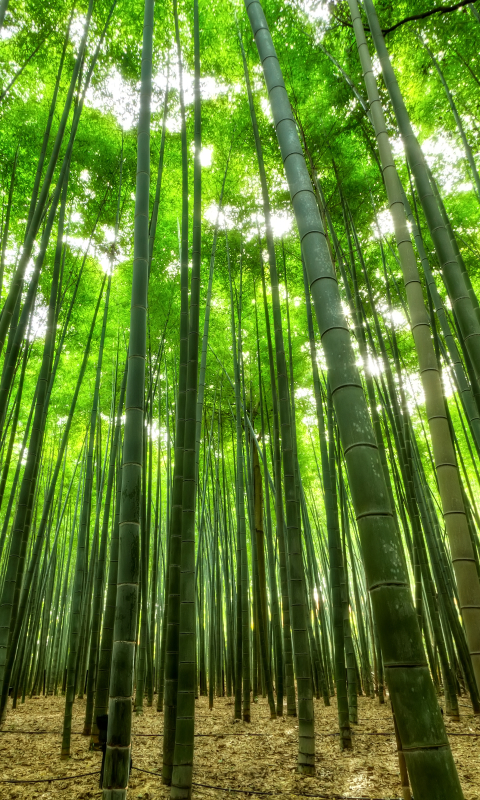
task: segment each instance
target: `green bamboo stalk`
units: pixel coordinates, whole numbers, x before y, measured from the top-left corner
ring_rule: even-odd
[[[41,553],[45,534],[55,493],[56,484],[61,467],[64,453],[71,427],[76,404],[88,361],[91,343],[96,320],[104,288],[105,277],[102,283],[89,334],[85,346],[84,354],[66,422],[52,475],[43,505],[42,514],[31,556],[29,566],[23,582],[14,628],[10,638],[8,654],[3,677],[2,690],[0,701],[0,721],[5,718],[9,687],[20,635],[23,624],[31,586],[34,578]]]
[[[283,717],[284,674],[284,662],[282,648],[282,637],[280,617],[280,607],[277,586],[276,568],[274,552],[270,500],[270,494],[266,472],[264,477],[265,495],[266,538],[272,621],[275,659],[275,678],[277,702],[276,707],[276,715]],[[257,306],[255,301],[255,306],[257,341],[257,363],[259,378],[262,450],[264,464],[267,463],[265,436],[264,405],[263,401],[261,360],[260,355],[260,342],[258,328]]]
[[[74,112],[68,143],[51,201],[47,222],[43,230],[40,248],[35,261],[34,273],[30,282],[26,300],[14,338],[8,360],[6,359],[0,385],[0,421],[4,417],[8,392],[22,339],[33,304],[56,210],[64,184],[67,179],[71,156],[86,95],[98,58],[117,0],[114,0],[99,39],[86,76],[82,92]],[[1,334],[3,323],[8,324],[11,318],[10,305],[13,309],[11,294],[16,303],[20,296],[20,288],[23,283],[23,275],[26,266],[23,262],[26,253],[30,259],[33,243],[44,213],[36,214],[40,205],[46,210],[46,199],[42,200],[51,165],[50,161],[37,205],[27,231],[18,267],[13,278],[0,320],[0,353],[3,347],[5,333]],[[54,155],[57,142],[55,143],[51,161]]]
[[[477,301],[467,273],[458,262],[433,191],[421,148],[413,131],[410,120],[388,53],[375,9],[371,0],[365,0],[364,4],[377,53],[382,67],[383,77],[388,90],[403,141],[407,158],[414,177],[418,195],[437,254],[443,277],[452,305],[458,318],[461,334],[475,369],[475,375],[480,376],[480,316]]]
[[[346,495],[341,466],[341,459],[337,449],[338,479],[339,487],[341,530],[342,534],[341,551],[343,566],[343,575],[341,572],[341,579],[344,641],[345,645],[345,657],[347,672],[347,688],[349,715],[350,723],[358,724],[357,679],[357,668],[350,619],[350,597],[348,577],[348,566],[346,552],[346,517],[348,513],[346,506]]]
[[[352,720],[350,715],[352,683],[346,667],[346,646],[344,605],[345,601],[345,567],[341,544],[339,525],[335,436],[332,397],[330,387],[327,387],[328,458],[325,471],[321,465],[325,490],[325,507],[328,514],[327,522],[328,545],[330,569],[330,580],[332,603],[332,615],[335,673],[335,678],[341,749],[351,749],[353,745],[350,726]],[[322,443],[325,439],[325,432],[323,429],[321,441],[321,455],[323,460]]]
[[[8,239],[13,196],[18,158],[19,146],[17,146],[13,163],[8,194],[6,215],[2,233],[2,237],[0,247],[0,299],[3,291],[3,285],[5,261],[5,256],[7,247]]]
[[[435,310],[453,368],[456,383],[475,443],[478,452],[480,452],[480,416],[458,349],[456,342],[451,330],[445,310],[432,273],[420,230],[406,195],[402,193],[403,201],[407,218],[411,226],[418,254],[422,263],[422,267]]]
[[[275,704],[273,694],[273,683],[267,651],[268,619],[266,584],[266,575],[264,545],[264,529],[263,488],[260,461],[256,447],[254,445],[253,450],[254,492],[254,539],[254,547],[256,567],[256,578],[258,602],[258,627],[260,650],[263,672],[270,712],[271,719],[276,718]]]
[[[120,532],[115,624],[112,658],[106,756],[103,780],[103,800],[119,800],[126,797],[130,770],[133,678],[138,605],[140,513],[143,448],[147,301],[148,295],[148,241],[150,162],[150,112],[152,67],[154,0],[146,0],[144,10],[140,112],[137,137],[137,162],[133,267],[130,321],[130,335],[127,376],[120,518]]]
[[[66,563],[62,582],[62,567],[60,570],[58,581],[58,597],[55,607],[55,612],[53,616],[52,625],[54,637],[51,655],[51,659],[50,680],[47,680],[47,695],[54,694],[56,686],[55,686],[58,669],[58,658],[60,647],[69,578],[70,562],[73,549],[73,545],[75,525],[73,525],[71,531],[69,539],[68,554],[66,557]],[[77,510],[80,496],[80,488],[82,484],[82,476],[84,448],[83,446],[75,465],[71,483],[72,485],[79,463],[81,463],[81,467],[79,479],[75,509]],[[62,616],[60,624],[57,628],[57,616],[60,608]],[[65,464],[66,462],[67,447],[65,453]],[[68,530],[68,518],[67,520],[66,530]],[[65,551],[62,558],[65,560]],[[69,492],[65,501],[66,504]]]
[[[337,708],[340,732],[340,746],[342,750],[352,748],[352,743],[347,698],[344,648],[343,617],[341,591],[342,553],[339,546],[340,540],[335,479],[334,449],[328,453],[320,383],[318,371],[316,349],[307,274],[304,267],[304,284],[312,370],[320,446],[325,510],[329,547],[330,573],[333,619],[333,636],[335,679],[337,694]],[[329,431],[329,442],[333,449],[333,426],[330,439]]]
[[[183,480],[181,538],[181,553],[178,674],[178,686],[175,743],[170,797],[174,800],[190,800],[193,771],[196,676],[195,539],[195,512],[197,481],[196,458],[198,370],[201,245],[201,113],[199,21],[198,0],[194,0],[194,191],[191,288],[189,312],[188,347],[188,361],[186,375],[185,419],[183,461]],[[184,217],[182,221],[182,237],[188,236],[188,196],[184,196]],[[186,182],[183,190],[186,194]]]
[[[0,93],[0,104],[7,97],[11,89],[23,73],[25,69],[42,47],[48,39],[51,32],[51,30],[47,29],[39,32],[39,39],[35,47],[16,72],[10,81]]]
[[[454,799],[463,797],[425,658],[420,635],[376,445],[341,306],[339,293],[321,221],[281,73],[265,17],[258,0],[247,0],[246,6],[265,75],[275,125],[297,221],[308,276],[329,373],[329,380],[346,460],[353,502],[360,532],[368,585],[378,626],[385,666],[388,671],[388,683],[412,782],[414,793]],[[428,788],[424,778],[428,773]],[[406,634],[399,635],[400,627]],[[402,606],[401,620],[398,610]]]
[[[4,23],[5,15],[8,9],[9,0],[1,0],[0,7],[0,29],[2,28]]]
[[[196,473],[198,481],[203,408],[205,388],[205,380],[207,360],[208,341],[210,320],[211,303],[214,269],[220,217],[222,210],[224,193],[230,156],[231,147],[227,159],[219,200],[212,244],[210,263],[209,278],[205,305],[204,326],[202,341],[201,358],[198,383],[196,420]]]
[[[17,431],[17,426],[19,417],[26,370],[28,360],[30,353],[30,349],[25,343],[21,371],[13,411],[9,441],[6,452],[4,455],[2,472],[0,482],[0,509],[2,504],[4,496],[15,439]],[[3,537],[0,546],[0,556],[3,549]],[[9,514],[5,517],[8,521]]]
[[[183,83],[183,72],[178,15],[177,0],[174,0],[174,21],[180,85],[181,140],[182,160],[182,219],[180,249],[181,279],[180,342],[180,358],[175,430],[175,450],[169,542],[169,566],[168,589],[169,593],[166,638],[164,705],[164,725],[163,748],[162,781],[165,785],[171,785],[172,780],[175,745],[178,691],[180,595],[182,538],[184,455],[185,429],[185,414],[189,352],[188,253],[188,155]]]
[[[73,706],[75,694],[75,686],[79,688],[77,678],[80,674],[80,692],[83,697],[83,670],[79,670],[82,635],[81,627],[85,626],[88,617],[85,612],[91,610],[90,593],[93,586],[94,562],[93,552],[87,572],[86,549],[88,545],[88,532],[90,520],[92,499],[93,465],[93,453],[98,412],[101,374],[111,285],[111,275],[108,275],[103,317],[97,362],[96,375],[90,419],[90,427],[88,444],[84,491],[77,546],[77,556],[75,568],[71,615],[71,620],[66,697],[61,756],[63,760],[71,757],[71,729]],[[95,527],[95,548],[98,547],[98,523]],[[88,624],[85,632],[88,634]],[[84,649],[86,658],[86,645]]]
[[[236,446],[236,500],[237,534],[236,562],[237,566],[237,604],[236,617],[237,621],[235,715],[240,715],[240,701],[243,693],[243,705],[242,714],[244,722],[250,722],[250,686],[251,680],[250,657],[250,629],[249,622],[248,589],[249,580],[248,571],[246,530],[245,521],[244,457],[242,440],[241,377],[238,354],[241,350],[241,309],[239,309],[238,330],[238,340],[235,328],[235,310],[228,238],[226,233],[226,246],[230,293],[231,333],[235,394]]]
[[[168,106],[169,84],[169,74],[167,74],[167,83],[165,91],[163,110],[162,131],[159,158],[158,163],[156,187],[152,213],[149,228],[149,276],[151,270],[154,248],[158,218],[158,210],[160,201],[163,172],[166,131],[166,121]]]
[[[426,42],[418,36],[429,56],[440,79],[457,127],[463,146],[465,153],[473,178],[477,198],[480,203],[480,176],[478,172],[474,158],[472,149],[467,139],[463,123],[459,113],[455,102],[437,58],[436,59],[431,49]]]
[[[122,462],[119,433],[119,439],[117,447],[116,469],[116,492],[114,516],[110,546],[109,572],[108,577],[98,667],[91,741],[94,748],[98,747],[98,730],[97,721],[98,717],[108,713],[109,693],[112,659],[117,587],[119,540],[119,522],[122,486]],[[108,524],[109,520],[104,519],[103,525]]]
[[[127,365],[124,371],[119,397],[113,437],[109,457],[109,464],[106,493],[103,508],[102,534],[96,573],[92,615],[93,623],[88,672],[87,695],[87,700],[83,735],[89,735],[93,732],[92,741],[95,742],[96,726],[96,718],[99,714],[94,715],[94,702],[96,709],[97,702],[94,690],[95,684],[98,690],[99,679],[97,675],[97,669],[99,675],[100,667],[100,660],[97,667],[97,649],[99,644],[101,615],[101,604],[103,600],[105,564],[108,532],[110,524],[110,511],[118,448],[120,438],[121,424],[127,377]],[[100,508],[100,497],[97,501]]]
[[[480,582],[477,575],[462,496],[457,464],[446,413],[443,390],[432,340],[427,309],[424,302],[422,286],[408,229],[399,178],[396,169],[367,43],[360,16],[357,0],[349,0],[349,4],[375,131],[389,204],[392,217],[411,321],[411,328],[417,353],[421,378],[425,395],[426,411],[432,443],[438,485],[459,593],[461,608],[478,686],[480,686]]]
[[[0,321],[0,352],[2,351],[12,316],[22,285],[26,267],[31,256],[33,246],[42,218],[56,164],[62,143],[73,100],[75,87],[84,56],[93,7],[93,0],[89,0],[85,26],[71,78],[58,130],[37,202],[25,236],[24,245],[20,259],[11,283]],[[75,117],[81,112],[82,103],[75,110]],[[63,183],[62,173],[60,177],[60,187]],[[75,127],[72,125],[70,138]]]
[[[14,622],[22,578],[31,519],[33,496],[37,485],[38,469],[44,436],[47,393],[49,375],[52,365],[55,334],[55,310],[60,264],[59,254],[61,247],[66,198],[67,181],[63,189],[62,206],[60,214],[57,248],[52,279],[47,322],[47,330],[41,365],[37,381],[35,401],[35,409],[27,455],[27,463],[21,483],[18,503],[12,530],[9,558],[0,604],[0,684],[2,684],[12,626]]]
[[[162,712],[164,707],[165,670],[168,620],[168,608],[170,591],[169,586],[170,562],[171,555],[170,550],[171,516],[170,510],[171,506],[171,451],[169,397],[168,384],[168,371],[166,361],[165,362],[165,417],[167,441],[167,480],[166,495],[167,499],[166,520],[166,549],[167,555],[165,569],[164,594],[164,605],[162,621],[162,630],[160,648],[160,656],[157,705],[157,711]]]
[[[271,334],[269,313],[266,294],[265,275],[262,262],[261,274],[262,280],[262,292],[266,327],[269,362],[270,384],[273,409],[273,440],[274,450],[273,455],[275,482],[275,511],[280,569],[280,581],[282,600],[283,644],[285,667],[285,686],[287,698],[287,716],[293,716],[297,715],[293,664],[292,639],[290,621],[290,602],[286,547],[285,526],[283,503],[283,485],[281,469],[280,426],[278,408],[278,399]]]
[[[287,371],[279,296],[275,250],[271,222],[270,205],[262,150],[245,57],[242,46],[244,69],[261,183],[271,281],[279,396],[279,408],[282,433],[282,453],[285,488],[286,516],[288,539],[287,547],[293,636],[293,648],[299,707],[299,737],[298,770],[306,774],[315,774],[314,755],[315,748],[314,727],[313,691],[309,659],[305,581],[302,553],[299,507],[295,483],[295,428],[291,413]]]

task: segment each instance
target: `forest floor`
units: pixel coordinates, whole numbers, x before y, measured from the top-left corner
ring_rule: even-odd
[[[233,722],[233,702],[226,698],[216,699],[213,710],[208,711],[208,699],[203,697],[197,701],[193,799],[198,800],[223,800],[227,789],[246,791],[236,797],[254,798],[262,793],[272,793],[281,797],[305,794],[328,800],[341,797],[380,800],[401,798],[401,791],[393,725],[389,702],[380,707],[378,700],[359,698],[359,724],[355,727],[353,751],[339,751],[335,699],[329,708],[325,708],[322,701],[315,701],[316,731],[316,777],[306,778],[296,773],[298,723],[294,717],[270,720],[266,699],[252,705],[251,723]],[[100,770],[102,753],[89,751],[89,738],[81,735],[86,701],[75,701],[73,717],[72,756],[69,761],[61,761],[60,756],[64,698],[57,697],[30,699],[15,710],[10,709],[0,737],[0,799],[5,800],[39,798],[47,800],[78,800],[101,797],[97,774],[82,775]],[[167,800],[170,791],[161,784],[160,778],[141,770],[157,773],[161,772],[163,714],[158,714],[154,708],[145,708],[145,714],[134,717],[133,766],[130,781],[129,797],[147,800]],[[478,800],[480,796],[480,719],[474,718],[466,700],[462,697],[462,717],[459,723],[446,722],[451,744],[466,800]],[[34,781],[80,775],[75,780],[22,784],[6,783],[10,780]]]

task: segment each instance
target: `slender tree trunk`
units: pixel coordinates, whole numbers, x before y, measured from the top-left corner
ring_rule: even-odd
[[[140,516],[143,445],[147,307],[148,289],[148,245],[150,158],[150,107],[151,93],[154,0],[146,0],[144,10],[140,112],[137,139],[137,162],[133,267],[130,324],[130,334],[125,411],[126,415],[123,452],[122,489],[120,512],[120,533],[115,625],[112,658],[106,756],[103,783],[103,800],[120,800],[126,797],[130,770],[133,680],[138,605]]]
[[[409,586],[375,440],[341,305],[339,292],[322,225],[276,54],[266,20],[258,0],[246,0],[246,7],[264,71],[273,116],[291,194],[310,286],[327,363],[330,384],[348,471],[353,503],[358,522],[368,584],[378,625],[384,661],[388,672],[388,683],[404,748],[414,793],[427,797],[462,798],[462,792],[432,683],[425,661],[421,637],[411,599]],[[429,788],[423,783],[428,773]],[[424,712],[418,716],[420,706]]]

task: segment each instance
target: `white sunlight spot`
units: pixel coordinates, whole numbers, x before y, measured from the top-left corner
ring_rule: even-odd
[[[227,205],[222,208],[219,217],[219,226],[224,230],[233,230],[237,227],[236,214],[232,206]],[[218,205],[215,203],[211,203],[209,207],[205,210],[204,215],[205,219],[213,225],[215,225],[217,221],[218,211]]]
[[[261,97],[260,103],[262,111],[266,117],[269,121],[269,122],[273,122],[273,118],[270,105],[269,99],[265,97]]]
[[[384,319],[388,319],[393,327],[396,329],[404,329],[410,327],[407,318],[402,309],[395,308],[390,311],[387,303],[380,300],[377,304],[379,312]],[[381,281],[383,282],[383,275],[379,275]]]
[[[27,329],[27,334],[30,342],[45,337],[47,328],[46,324],[47,320],[48,308],[46,304],[38,296],[37,298],[30,327]],[[28,330],[31,332],[28,334]]]
[[[215,77],[211,76],[206,76],[200,80],[200,87],[202,100],[212,100],[221,95],[226,94],[231,91],[237,92],[241,90],[240,84],[230,85],[217,81]],[[193,103],[193,96],[192,101]]]
[[[209,146],[210,147],[203,147],[200,152],[200,163],[203,168],[208,168],[211,166],[213,154],[213,147]]]
[[[464,182],[462,183],[456,184],[455,188],[457,192],[465,192],[472,191],[473,189],[473,184],[470,182]]]
[[[181,120],[178,94],[180,86],[176,49],[172,49],[169,54],[168,87],[178,90],[175,99],[171,95],[169,98],[166,125],[167,130],[172,133],[178,133],[181,129]],[[200,82],[201,99],[205,101],[213,100],[222,95],[239,93],[242,89],[240,85],[231,85],[218,81],[212,76],[204,76]],[[152,112],[159,112],[163,106],[164,94],[167,84],[167,71],[164,67],[162,72],[158,72],[152,80],[153,88],[157,90],[152,97]],[[194,76],[183,64],[182,79],[185,107],[187,108],[194,103]]]
[[[242,219],[241,225],[244,241],[247,242],[257,238],[259,229],[262,237],[265,233],[263,218],[255,212]],[[273,234],[275,238],[280,238],[290,232],[293,224],[293,217],[288,210],[272,213],[271,217]],[[219,219],[219,224],[221,228],[229,230],[235,229],[239,227],[239,211],[236,207],[230,206],[223,206]],[[204,213],[204,217],[210,224],[215,225],[217,221],[218,207],[213,201]],[[265,249],[262,254],[265,264],[268,264],[268,253]]]
[[[376,76],[380,75],[382,71],[380,62],[378,56],[375,54],[372,59],[372,61],[373,71]]]
[[[455,190],[457,192],[467,192],[473,189],[471,182],[465,180],[465,155],[463,147],[443,131],[439,132],[420,143],[427,162],[443,191],[448,194]],[[401,137],[391,139],[394,156],[404,158],[404,149]]]
[[[344,107],[346,110],[347,108],[349,113],[353,112],[357,107],[359,104],[359,102],[356,97],[352,97],[349,101]],[[349,116],[349,114],[346,115]]]
[[[0,30],[0,39],[3,40],[7,40],[9,39],[19,31],[19,29],[17,26],[7,27],[3,26]]]
[[[404,157],[404,150],[402,138],[400,136],[394,137],[396,136],[391,136],[390,141],[393,153],[395,157]]]
[[[273,234],[275,238],[280,238],[285,235],[286,235],[291,231],[293,224],[293,214],[288,211],[279,211],[271,213],[271,223]]]
[[[210,224],[214,225],[216,224],[219,210],[219,206],[213,202],[204,212],[204,217]]]
[[[129,130],[135,125],[138,114],[139,95],[138,91],[122,78],[118,70],[114,68],[106,77],[100,88],[90,86],[87,92],[86,102],[90,107],[105,113],[111,113],[123,130]]]
[[[69,236],[68,242],[71,249],[80,250],[85,251],[89,244],[89,239],[81,237]]]
[[[300,387],[295,390],[295,399],[306,399],[313,403],[315,398],[314,399],[314,395],[313,390],[307,387]]]
[[[104,237],[104,242],[95,244],[94,249],[94,256],[99,263],[102,271],[108,275],[113,272],[116,263],[125,261],[128,256],[127,252],[119,246],[118,241],[114,244],[115,240],[115,228],[103,225],[102,230]]]
[[[318,43],[322,39],[328,23],[330,20],[330,7],[332,4],[322,0],[288,0],[288,4],[295,9],[300,9],[305,15],[314,28],[315,41]]]
[[[128,256],[127,252],[120,247],[117,242],[113,253],[114,229],[106,226],[102,229],[105,237],[104,242],[92,242],[87,238],[71,236],[68,237],[68,244],[72,250],[85,253],[90,245],[90,252],[92,257],[99,263],[100,267],[104,273],[109,274],[113,271],[116,262],[126,260]]]
[[[445,396],[448,398],[454,396],[455,388],[452,379],[452,375],[451,368],[445,365],[442,371],[442,379],[444,391]]]
[[[99,263],[102,271],[108,275],[112,270],[112,262],[110,256],[106,253],[98,248],[95,248],[94,253],[96,259]]]
[[[387,313],[393,325],[396,329],[408,327],[409,323],[405,315],[400,309],[394,309],[390,312]]]
[[[305,12],[311,20],[321,21],[327,23],[330,19],[330,12],[329,3],[325,2],[325,0],[303,0],[302,4]]]
[[[374,221],[372,226],[373,234],[374,238],[379,239],[379,230],[382,237],[390,235],[394,233],[394,229],[392,217],[389,209],[388,208],[378,212],[377,216],[378,228],[376,222]]]
[[[16,262],[18,257],[19,251],[12,248],[7,248],[5,251],[5,265],[9,266],[13,266]]]
[[[102,226],[102,230],[106,241],[109,243],[113,243],[115,240],[115,229],[114,227],[106,226]]]
[[[409,373],[408,380],[404,382],[404,386],[409,412],[413,415],[417,413],[417,406],[422,406],[425,402],[425,397],[420,376],[416,373]]]
[[[301,9],[311,22],[316,21],[320,21],[327,22],[330,18],[330,10],[329,6],[334,5],[325,1],[327,0],[289,0],[288,5],[296,9]]]
[[[441,133],[431,137],[422,142],[422,150],[429,166],[434,172],[435,177],[440,183],[445,193],[451,193],[455,187],[455,191],[467,191],[471,188],[471,184],[465,184],[464,163],[465,156],[463,148],[452,141],[452,139]]]
[[[179,274],[180,270],[180,260],[178,259],[171,262],[166,266],[165,270],[166,274],[170,277],[174,277]]]
[[[28,262],[25,271],[25,275],[24,277],[25,281],[25,285],[28,285],[33,275],[34,270],[35,262],[33,258],[31,258]]]
[[[346,319],[350,321],[351,317],[350,307],[348,303],[342,300],[341,303],[343,312]]]
[[[227,94],[231,91],[236,89],[237,87],[218,81],[214,76],[203,76],[200,81],[200,89],[202,100],[213,100],[222,95]],[[184,95],[184,101],[186,106],[193,104],[194,98],[194,74],[186,69],[183,63],[182,79]],[[176,49],[170,51],[169,57],[170,61],[168,80],[169,89],[174,88],[178,90],[180,86],[179,81],[178,65]],[[165,68],[162,72],[158,72],[153,78],[152,83],[153,87],[158,90],[163,94],[167,86],[167,76]],[[163,96],[160,101],[163,105]]]
[[[316,353],[317,351],[317,365],[320,371],[326,371],[327,367],[326,359],[322,348],[318,347]]]
[[[74,45],[77,51],[84,33],[86,21],[86,16],[83,14],[75,14],[70,27],[70,38]]]
[[[148,437],[154,442],[157,442],[160,436],[160,442],[167,445],[168,441],[167,429],[161,425],[159,427],[158,422],[154,421],[152,424],[147,426]]]
[[[368,369],[371,375],[375,375],[376,376],[380,375],[383,371],[383,364],[380,358],[374,358],[369,352],[368,357]]]

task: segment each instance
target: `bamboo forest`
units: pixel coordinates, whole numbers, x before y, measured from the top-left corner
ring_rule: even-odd
[[[0,798],[214,800],[269,797],[335,800],[479,800],[480,784],[480,3],[468,0],[73,0],[0,0]]]

